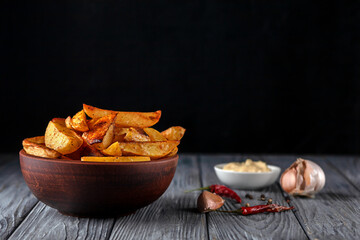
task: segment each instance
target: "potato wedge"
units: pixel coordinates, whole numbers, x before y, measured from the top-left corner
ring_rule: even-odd
[[[72,117],[71,124],[72,128],[76,130],[76,131],[85,132],[89,130],[89,128],[87,124],[85,112],[82,110],[81,110]]]
[[[175,147],[169,154],[164,157],[171,157],[176,155],[178,151],[178,147]]]
[[[161,116],[161,111],[159,110],[155,112],[125,112],[106,110],[94,107],[89,105],[83,104],[83,109],[86,114],[91,118],[100,118],[110,114],[118,113],[115,122],[118,125],[122,127],[137,127],[141,128],[150,127],[157,123],[159,120]]]
[[[159,132],[155,129],[153,128],[143,128],[144,132],[148,135],[151,141],[166,141],[167,139]]]
[[[92,145],[89,145],[84,139],[82,146],[76,151],[72,153],[65,155],[67,157],[74,160],[80,160],[82,156],[96,156],[101,157],[105,155],[101,153],[101,152]]]
[[[116,115],[117,114],[111,114],[103,117],[99,119],[94,123],[93,128],[92,130],[83,133],[82,137],[91,145],[97,143],[103,143],[104,147],[105,148],[109,146],[112,142],[112,141],[114,134],[114,122]]]
[[[129,127],[127,132],[124,138],[124,141],[129,142],[147,142],[151,141],[150,139],[142,129],[138,128]]]
[[[62,155],[60,153],[56,151],[45,146],[45,137],[43,136],[37,136],[39,137],[28,138],[24,139],[22,143],[25,152],[31,155],[47,158],[58,158]]]
[[[92,162],[139,162],[150,161],[150,158],[148,157],[131,156],[123,157],[90,157],[86,156],[81,158],[81,161]]]
[[[89,130],[92,130],[93,129],[96,122],[99,118],[92,118],[94,119],[87,120],[87,124],[89,128]]]
[[[153,159],[161,158],[165,156],[171,152],[174,148],[178,146],[180,142],[178,141],[165,141],[161,142],[119,142],[119,145],[123,155],[126,156],[147,156]]]
[[[65,126],[70,129],[73,129],[72,124],[72,119],[69,115],[65,120]]]
[[[129,128],[123,128],[115,124],[114,131],[114,137],[113,141],[115,142],[117,141],[121,142],[125,140],[124,139],[126,135],[129,130]]]
[[[122,154],[119,144],[119,142],[115,142],[112,144],[107,148],[101,151],[104,155],[111,156],[122,156]]]
[[[57,123],[63,126],[67,125],[65,123],[65,119],[63,118],[53,118],[51,121],[55,123]]]
[[[180,141],[184,135],[186,130],[186,129],[183,128],[179,126],[173,126],[175,127],[171,127],[161,132],[162,135],[168,140],[176,141]]]
[[[79,149],[83,143],[83,139],[79,136],[73,130],[69,129],[64,125],[59,124],[52,121],[50,121],[46,129],[45,136],[45,145],[49,148],[53,149],[62,154],[69,154]]]

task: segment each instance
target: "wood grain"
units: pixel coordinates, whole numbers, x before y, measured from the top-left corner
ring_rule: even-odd
[[[354,187],[358,189],[360,192],[360,158],[345,156],[333,157],[329,156],[331,157],[326,157],[327,162],[334,168],[336,169],[338,173],[342,175],[352,183]]]
[[[113,218],[105,219],[95,219],[71,217],[60,214],[58,211],[39,202],[24,221],[22,223],[14,232],[9,239],[17,240],[18,239],[26,240],[39,239],[57,240],[64,239],[106,239],[109,237],[114,220]]]
[[[205,215],[200,214],[195,210],[196,204],[197,194],[193,192],[188,193],[184,193],[185,190],[192,189],[200,187],[198,163],[195,156],[187,155],[180,155],[178,167],[173,180],[169,188],[163,196],[151,205],[140,210],[136,214],[117,219],[112,232],[110,239],[208,239],[207,234],[206,220]]]
[[[292,203],[297,210],[297,215],[307,234],[312,239],[357,239],[360,235],[360,192],[356,189],[330,165],[330,160],[323,157],[309,156],[303,156],[303,158],[314,161],[322,167],[326,176],[326,184],[323,190],[318,193],[315,198],[310,198],[292,197]],[[284,171],[292,162],[296,160],[296,156],[265,156],[264,160],[272,164],[280,166]],[[350,167],[350,163],[345,163],[349,160],[344,159],[340,162]]]
[[[19,165],[17,156],[13,155],[11,161],[4,165],[0,169],[0,239],[6,239],[23,220],[38,201],[32,194],[25,183],[22,177]],[[0,156],[3,158],[3,155]]]
[[[291,210],[286,212],[278,213],[260,214],[245,216],[235,214],[221,213],[215,212],[211,213],[207,213],[208,217],[208,221],[209,235],[210,239],[308,239]],[[277,184],[255,191],[236,191],[244,202],[240,205],[229,199],[226,200],[223,210],[234,210],[243,206],[246,202],[251,205],[266,204],[266,202],[260,200],[260,195],[263,194],[267,197],[271,197],[276,204],[287,205]],[[204,187],[213,184],[221,184],[214,171],[213,166],[219,163],[223,163],[235,161],[244,161],[247,157],[257,161],[259,156],[223,155],[210,155],[201,157],[201,174]],[[252,200],[245,198],[246,193],[253,195],[254,199]]]

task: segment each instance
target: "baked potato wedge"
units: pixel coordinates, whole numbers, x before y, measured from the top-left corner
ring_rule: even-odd
[[[123,155],[126,156],[147,156],[153,159],[161,158],[165,156],[171,152],[174,148],[178,146],[180,142],[178,141],[165,141],[161,142],[119,142],[119,145]]]
[[[178,126],[173,126],[175,127],[171,127],[161,132],[162,135],[168,140],[176,141],[180,141],[184,135],[186,130],[185,128]]]
[[[115,142],[108,147],[109,148],[104,149],[101,151],[104,155],[111,156],[122,156],[122,154],[119,144],[119,142]]]
[[[147,142],[151,141],[149,137],[143,130],[144,129],[129,127],[131,128],[128,128],[127,132],[123,140],[127,142]]]
[[[64,126],[66,125],[65,120],[64,118],[53,118],[51,121],[55,123],[57,123]]]
[[[82,156],[96,156],[101,157],[105,155],[101,153],[101,152],[92,145],[89,145],[84,139],[82,146],[76,151],[72,153],[64,155],[66,157],[73,160],[80,160]]]
[[[155,129],[153,128],[143,128],[144,132],[148,135],[151,141],[166,141],[167,139],[159,132]]]
[[[102,143],[102,149],[107,148],[112,142],[114,135],[114,121],[116,117],[116,114],[110,114],[98,119],[94,124],[92,130],[83,133],[82,137],[91,145],[97,143]]]
[[[81,132],[85,132],[89,130],[89,128],[87,124],[87,121],[85,113],[83,110],[81,110],[72,117],[71,121],[71,125],[74,130]]]
[[[65,120],[65,126],[70,129],[73,129],[72,124],[72,119],[69,115]]]
[[[40,157],[49,158],[58,158],[62,155],[60,153],[56,151],[45,146],[45,137],[43,136],[39,136],[37,137],[27,138],[23,140],[22,144],[25,151],[27,153],[31,155]]]
[[[116,142],[116,141],[123,142],[126,135],[129,130],[129,128],[123,128],[115,124],[114,131],[114,137],[113,141]]]
[[[51,121],[50,121],[46,129],[45,136],[45,143],[46,147],[50,148],[62,154],[69,154],[74,152],[79,149],[82,145],[83,143],[83,139],[74,131],[70,129],[69,129],[64,125]]]
[[[91,118],[100,118],[110,114],[117,114],[117,116],[115,122],[116,124],[122,127],[137,127],[141,128],[150,127],[157,123],[160,119],[161,115],[161,111],[159,110],[155,112],[122,112],[118,111],[106,110],[94,107],[89,105],[83,104],[83,109],[86,114]]]
[[[171,157],[176,155],[178,151],[178,147],[175,147],[169,154],[164,157]]]
[[[92,157],[86,156],[81,158],[81,161],[92,162],[139,162],[150,161],[150,158],[148,157],[135,156],[119,157]]]

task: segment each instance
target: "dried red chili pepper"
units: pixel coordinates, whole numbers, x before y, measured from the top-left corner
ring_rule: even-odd
[[[227,197],[235,200],[239,203],[241,203],[241,199],[236,192],[235,192],[231,189],[223,185],[219,185],[215,184],[216,185],[211,185],[207,187],[200,188],[187,191],[184,192],[189,192],[199,190],[208,190],[211,192],[223,197]]]
[[[271,204],[267,205],[259,205],[248,207],[242,207],[236,210],[231,211],[227,211],[217,210],[216,211],[222,212],[233,213],[237,213],[243,215],[247,215],[260,213],[267,212],[279,212],[294,209],[294,207],[288,207],[282,206],[275,204]]]

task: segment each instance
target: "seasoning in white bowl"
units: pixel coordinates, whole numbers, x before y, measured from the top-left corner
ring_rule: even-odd
[[[246,161],[244,162],[231,162],[227,164],[223,167],[223,171],[224,170],[239,172],[271,172],[271,170],[264,161],[253,161],[250,159],[246,159]]]

